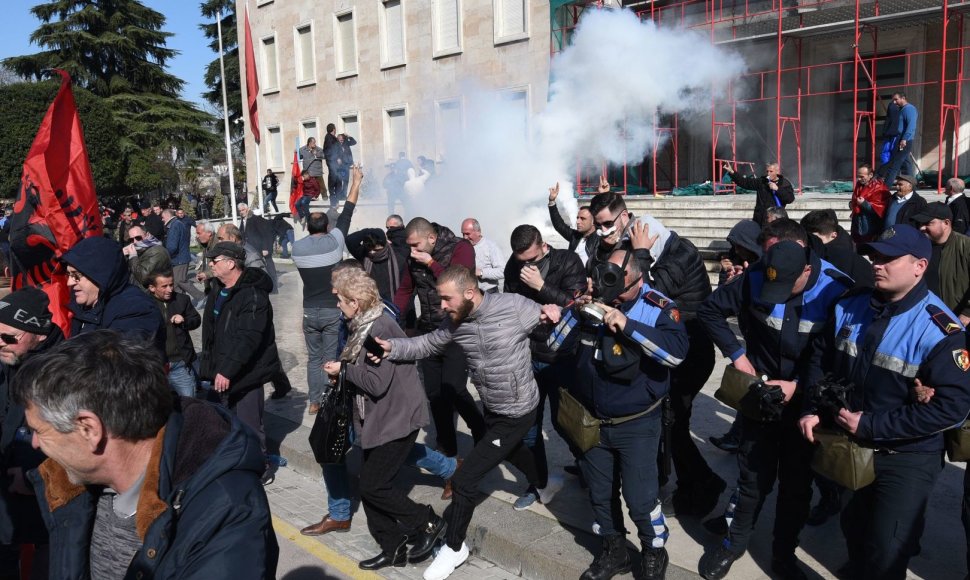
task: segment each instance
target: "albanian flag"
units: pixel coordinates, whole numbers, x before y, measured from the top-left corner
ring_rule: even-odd
[[[296,202],[303,196],[303,183],[301,174],[302,172],[300,167],[298,151],[294,151],[294,158],[291,170],[291,181],[289,205],[293,218],[297,220]]]
[[[247,101],[250,121],[249,126],[252,132],[256,144],[260,144],[260,132],[258,116],[257,100],[257,96],[259,92],[259,85],[250,25],[247,6],[245,10],[245,47],[246,75]]]
[[[15,291],[26,286],[41,287],[50,298],[53,320],[67,336],[69,332],[71,315],[67,308],[69,300],[66,272],[60,267],[59,258],[82,238],[103,235],[103,227],[81,126],[71,88],[70,76],[64,70],[54,70],[62,77],[61,85],[56,97],[47,112],[24,162],[21,184],[14,206],[10,233],[11,255],[11,289]]]

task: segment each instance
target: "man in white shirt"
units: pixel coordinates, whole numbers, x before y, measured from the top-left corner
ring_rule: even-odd
[[[474,246],[476,259],[476,276],[479,282],[480,289],[485,293],[495,293],[499,292],[503,282],[506,259],[498,245],[483,236],[480,224],[475,218],[466,218],[462,223],[461,230],[462,236]]]

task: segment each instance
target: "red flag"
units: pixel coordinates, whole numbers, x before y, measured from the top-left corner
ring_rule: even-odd
[[[24,162],[21,187],[14,205],[10,231],[12,291],[28,286],[38,286],[49,295],[53,320],[68,336],[71,316],[67,308],[69,297],[66,274],[59,266],[59,258],[82,238],[103,235],[103,227],[81,125],[72,92],[69,74],[62,70],[55,70],[63,78],[58,94],[49,108]]]
[[[249,125],[254,137],[256,143],[260,144],[260,134],[257,105],[257,96],[259,92],[259,83],[256,68],[256,64],[247,7],[245,10],[245,48],[246,70],[246,80],[247,96],[249,115]]]
[[[297,217],[296,202],[303,196],[303,183],[298,155],[298,151],[294,151],[294,158],[291,170],[291,183],[289,203],[291,214],[295,220]]]

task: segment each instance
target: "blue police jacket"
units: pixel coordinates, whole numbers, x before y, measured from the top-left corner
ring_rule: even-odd
[[[821,368],[855,385],[850,401],[851,411],[863,411],[856,435],[883,448],[903,452],[940,452],[943,448],[942,431],[962,423],[970,412],[970,358],[967,354],[966,334],[960,321],[922,281],[902,299],[894,303],[885,303],[872,290],[842,299],[835,308],[834,324],[824,336]],[[929,403],[918,403],[912,389],[916,378],[936,390]]]
[[[596,417],[606,419],[627,416],[643,411],[668,393],[670,385],[670,369],[679,365],[687,355],[689,340],[679,311],[674,302],[644,283],[637,297],[618,306],[628,319],[622,332],[614,334],[605,325],[582,319],[575,309],[568,309],[547,342],[554,349],[575,347],[577,370],[565,378],[570,393]]]
[[[766,303],[758,300],[764,280],[764,263],[760,260],[747,271],[716,290],[702,304],[698,311],[698,317],[722,353],[733,361],[745,354],[759,374],[767,375],[770,379],[795,380],[801,372],[813,337],[823,331],[836,302],[853,284],[853,280],[811,251],[810,260],[812,271],[804,291],[781,304]],[[726,319],[736,315],[745,343],[743,347]]]

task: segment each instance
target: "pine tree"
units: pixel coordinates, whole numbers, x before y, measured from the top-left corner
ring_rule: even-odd
[[[239,49],[237,37],[237,21],[235,11],[235,2],[231,0],[206,0],[200,4],[202,16],[213,21],[199,26],[210,41],[209,47],[217,56],[206,68],[204,81],[209,90],[203,93],[203,97],[218,110],[222,112],[222,80],[218,55],[219,49],[218,28],[215,20],[221,16],[223,55],[226,77],[227,104],[231,136],[234,141],[242,137],[244,126],[234,122],[243,116],[240,81],[241,82]]]
[[[62,68],[70,73],[75,84],[105,99],[112,109],[122,135],[123,150],[126,155],[137,157],[142,165],[170,152],[173,146],[182,151],[197,151],[218,145],[218,137],[210,130],[215,119],[180,97],[184,82],[166,71],[166,62],[178,53],[165,45],[172,33],[164,32],[165,16],[135,0],[53,0],[33,7],[30,11],[43,22],[31,36],[31,41],[43,49],[38,53],[4,59],[2,64],[25,78],[41,79],[47,76],[47,69]]]

